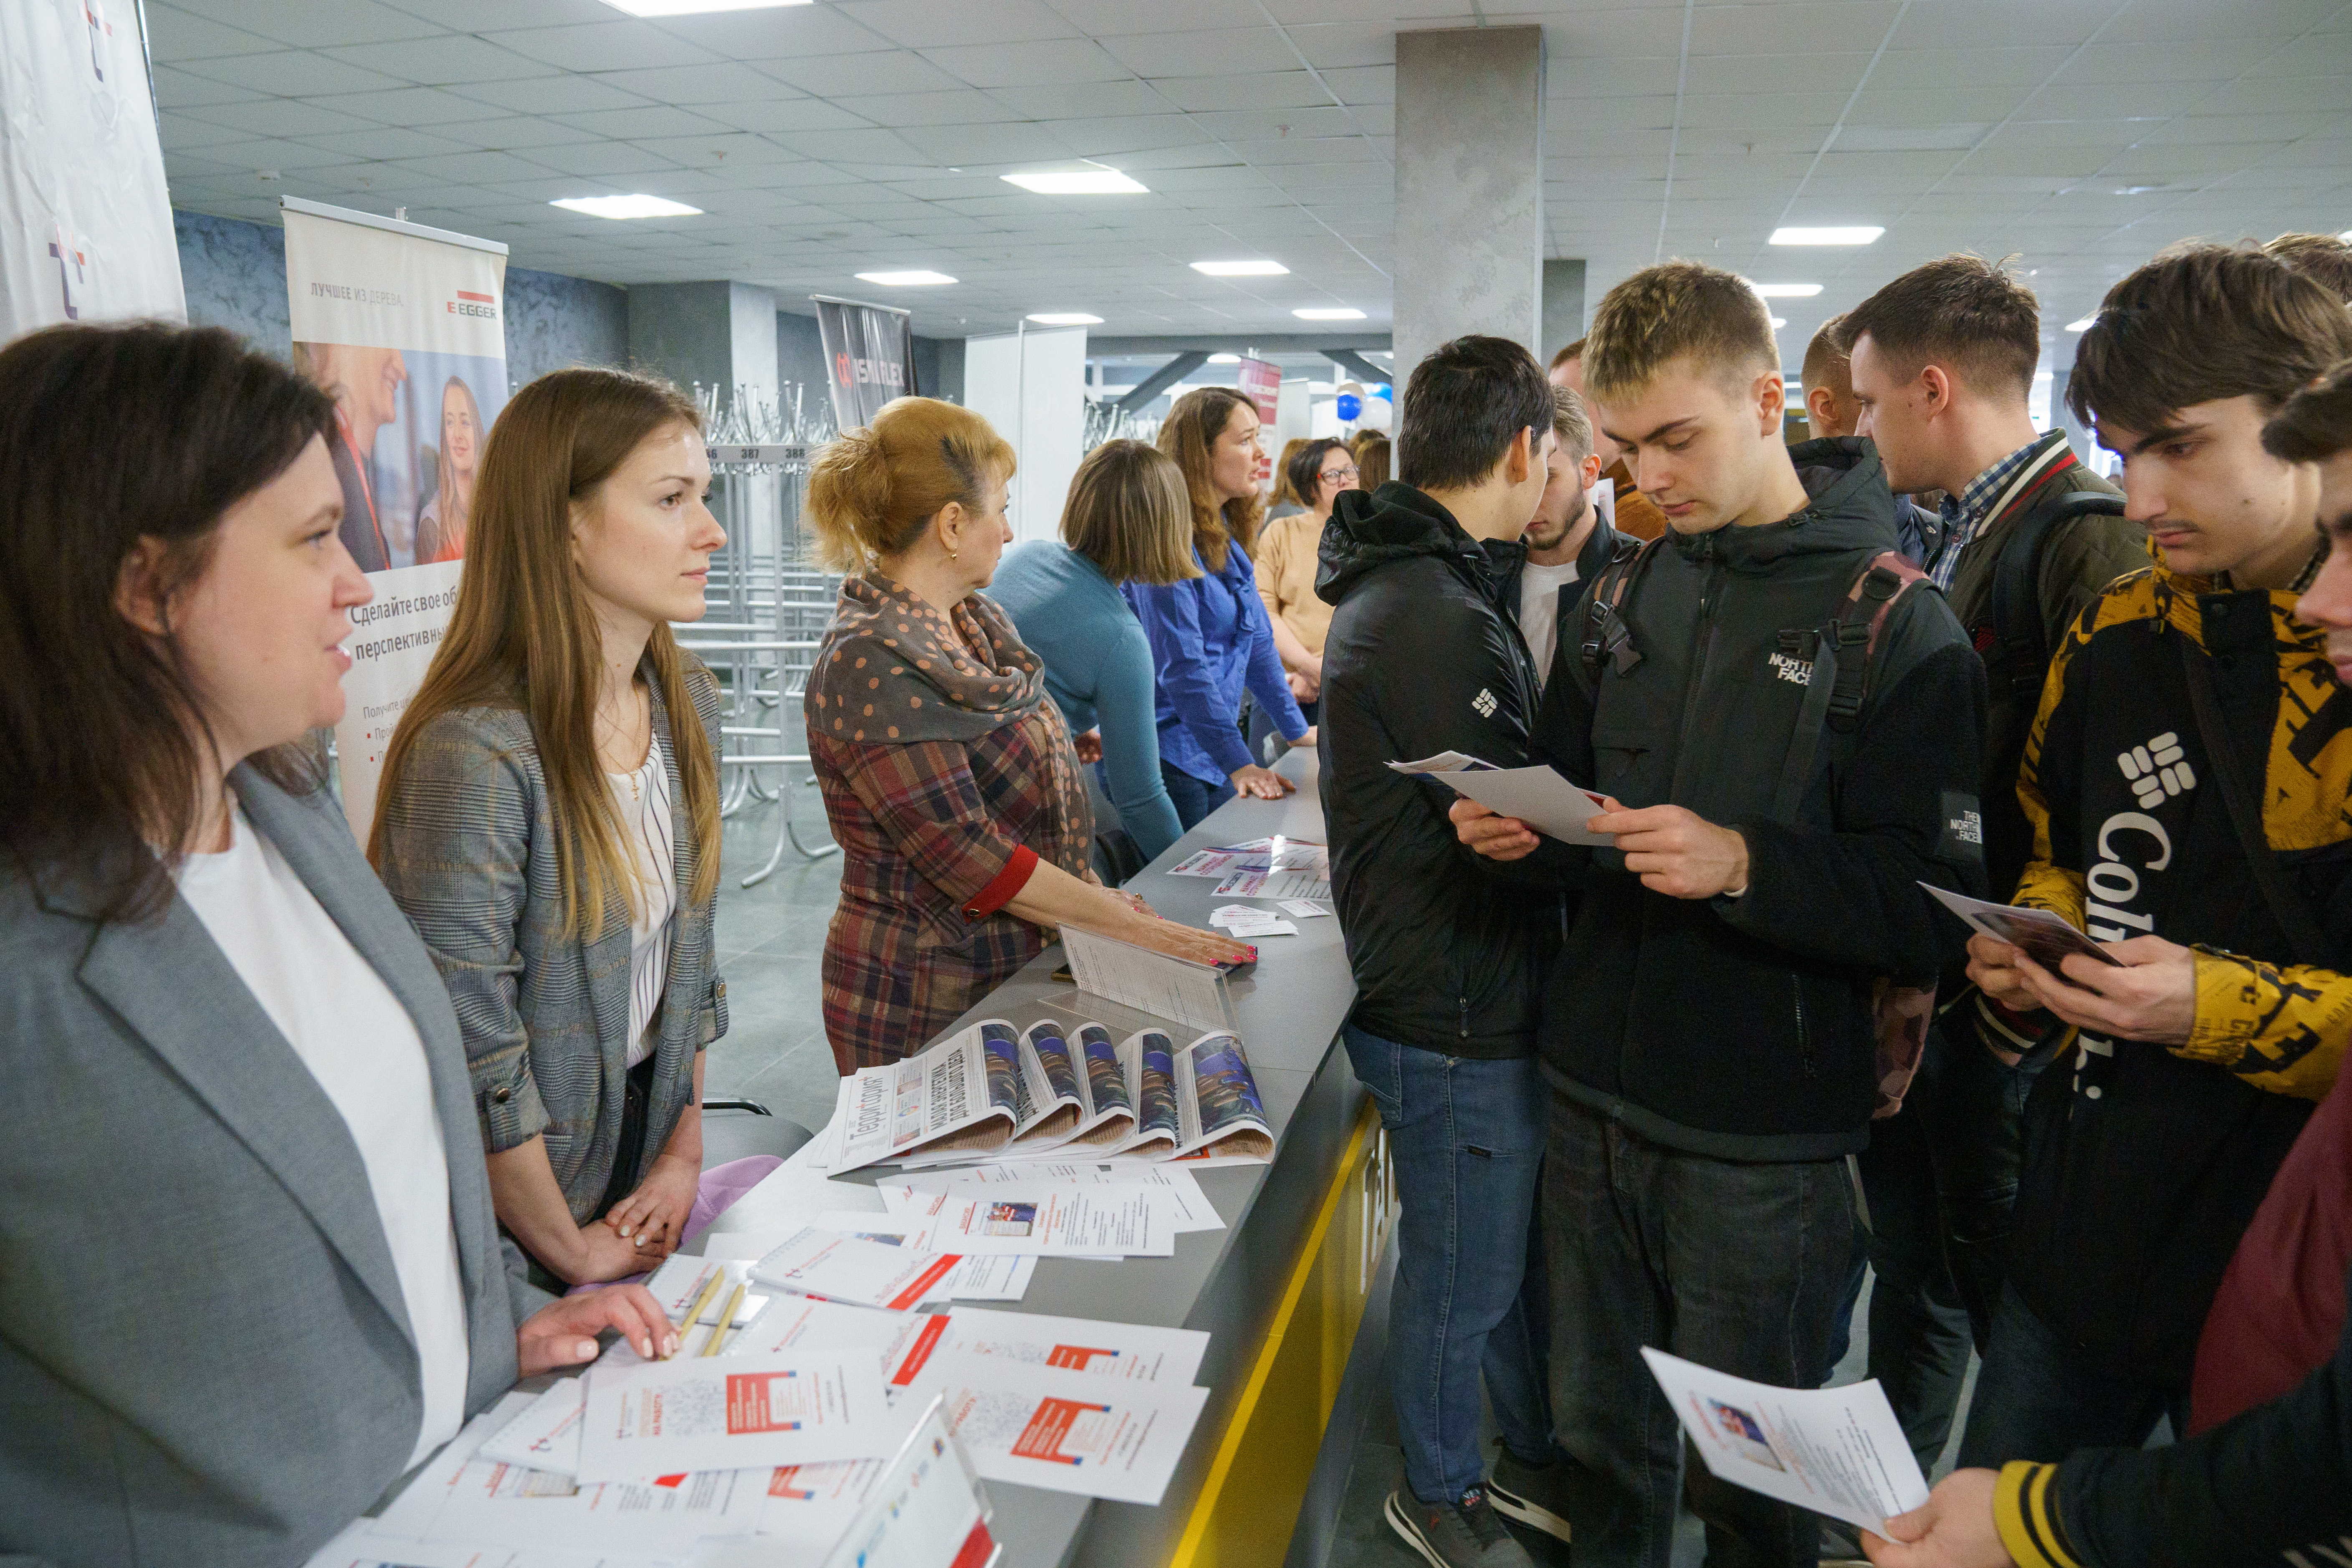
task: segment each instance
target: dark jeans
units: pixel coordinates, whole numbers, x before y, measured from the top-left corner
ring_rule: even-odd
[[[1543,1179],[1542,1224],[1550,1275],[1551,1395],[1559,1444],[1569,1455],[1568,1500],[1578,1568],[1666,1568],[1672,1555],[1678,1479],[1706,1532],[1706,1562],[1715,1568],[1815,1563],[1820,1531],[1814,1515],[1715,1479],[1682,1441],[1676,1417],[1639,1352],[1648,1345],[1734,1375],[1792,1388],[1818,1387],[1830,1370],[1826,1353],[1851,1261],[1856,1204],[1845,1161],[1739,1164],[1653,1144],[1554,1089]]]
[[[1424,1503],[1453,1500],[1483,1482],[1486,1471],[1479,1444],[1481,1380],[1507,1446],[1522,1459],[1543,1465],[1555,1456],[1545,1392],[1547,1352],[1543,1277],[1535,1214],[1543,1146],[1543,1089],[1534,1060],[1455,1058],[1382,1039],[1348,1025],[1341,1034],[1357,1077],[1371,1094],[1387,1132],[1400,1204],[1397,1273],[1390,1310],[1389,1371],[1408,1487]]]
[[[1869,1374],[1880,1380],[1924,1471],[1930,1471],[1950,1432],[1972,1347],[1986,1352],[2002,1285],[2002,1259],[2017,1192],[2024,1100],[2042,1065],[2038,1057],[2009,1068],[1976,1037],[1972,997],[1931,1029],[1920,1069],[1899,1115],[1873,1124],[1871,1146],[1857,1159],[1871,1221],[1870,1260],[1875,1277],[1870,1310]]]
[[[2088,1364],[2010,1288],[2001,1298],[1958,1456],[1959,1466],[1998,1468],[2013,1459],[2057,1462],[2083,1447],[2142,1447],[2153,1431],[2159,1415],[2169,1417],[2175,1436],[2186,1430],[2189,1389],[2120,1376]]]
[[[1230,784],[1222,783],[1212,784],[1193,776],[1163,759],[1160,763],[1160,769],[1167,790],[1182,828],[1188,831],[1224,803],[1234,798],[1236,793]]]

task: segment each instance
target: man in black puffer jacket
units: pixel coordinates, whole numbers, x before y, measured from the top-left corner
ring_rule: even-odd
[[[1503,867],[1480,859],[1459,844],[1445,814],[1452,792],[1387,766],[1455,750],[1504,767],[1524,764],[1539,681],[1503,594],[1543,489],[1553,435],[1552,391],[1526,349],[1499,338],[1466,337],[1443,345],[1412,372],[1398,449],[1402,481],[1340,494],[1322,540],[1317,592],[1336,608],[1325,645],[1318,745],[1334,892],[1360,998],[1342,1033],[1358,1077],[1371,1092],[1388,1131],[1402,1206],[1397,1283],[1391,1310],[1391,1372],[1407,1483],[1388,1500],[1389,1522],[1433,1564],[1524,1568],[1528,1557],[1495,1519],[1496,1511],[1562,1534],[1549,1484],[1560,1474],[1545,1401],[1539,1268],[1527,1269],[1543,1137],[1541,1087],[1533,1058],[1542,975],[1560,939],[1563,900],[1546,867]],[[1479,1447],[1481,1373],[1505,1441],[1490,1489]]]
[[[1612,289],[1597,313],[1584,360],[1591,408],[1669,520],[1671,533],[1588,590],[1577,640],[1557,665],[1534,735],[1535,751],[1569,776],[1623,804],[1591,821],[1616,847],[1589,850],[1589,877],[1545,997],[1540,1060],[1552,1091],[1542,1205],[1551,1280],[1553,1410],[1572,1477],[1570,1509],[1579,1564],[1665,1565],[1674,1542],[1676,1420],[1641,1358],[1646,1345],[1757,1382],[1812,1388],[1822,1383],[1852,1257],[1855,1199],[1845,1157],[1864,1147],[1880,1081],[1874,995],[1883,983],[1931,986],[1957,942],[1918,881],[1977,892],[1983,878],[1977,786],[1985,684],[1980,663],[1936,589],[1880,559],[1896,547],[1895,502],[1870,444],[1854,438],[1784,447],[1779,358],[1763,304],[1739,278],[1680,261],[1643,270]],[[1717,1556],[1753,1564],[1814,1563],[1819,1532],[1811,1515],[1714,1479],[1692,1461],[1686,1487]],[[1506,856],[1535,848],[1534,835],[1464,803],[1452,810],[1465,837]]]

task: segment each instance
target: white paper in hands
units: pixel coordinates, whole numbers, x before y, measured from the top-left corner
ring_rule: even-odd
[[[1884,1535],[1885,1519],[1925,1504],[1930,1490],[1877,1381],[1814,1391],[1791,1390],[1730,1376],[1647,1347],[1642,1352],[1706,1467],[1717,1479]]]
[[[2121,962],[2053,911],[1979,900],[1922,881],[1918,884],[1975,931],[2019,948],[2053,976],[2069,984],[2061,966],[2064,956],[2084,956],[2110,966],[2122,967]]]

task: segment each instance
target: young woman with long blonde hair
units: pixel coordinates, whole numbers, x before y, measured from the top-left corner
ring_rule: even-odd
[[[509,402],[489,437],[478,476],[462,583],[449,629],[387,750],[369,854],[435,955],[462,1019],[499,1219],[545,1271],[571,1284],[624,1277],[648,1268],[706,1222],[728,1184],[701,1175],[701,1052],[726,1026],[711,926],[720,850],[716,756],[719,694],[709,670],[675,643],[668,623],[701,619],[709,559],[725,536],[704,502],[710,474],[695,405],[667,383],[610,370],[570,369],[535,380]]]

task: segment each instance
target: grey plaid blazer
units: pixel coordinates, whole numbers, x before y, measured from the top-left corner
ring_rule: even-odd
[[[590,1222],[614,1173],[622,1122],[629,1021],[631,936],[625,903],[609,900],[604,930],[592,941],[566,938],[548,789],[527,715],[516,708],[479,707],[446,713],[416,738],[395,792],[383,803],[378,872],[430,950],[457,1009],[470,1068],[473,1096],[488,1149],[499,1152],[540,1136],[576,1223]],[[692,1095],[695,1054],[726,1031],[725,984],[717,972],[712,903],[681,903],[674,918],[644,1147],[631,1185],[662,1150]],[[677,765],[678,741],[649,663],[642,671],[652,692],[652,727],[667,750],[679,897],[686,900],[698,863]],[[688,680],[702,733],[686,743],[710,746],[720,724],[718,685],[707,667],[688,658]]]

